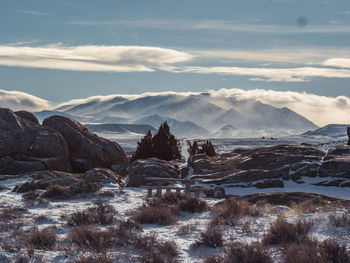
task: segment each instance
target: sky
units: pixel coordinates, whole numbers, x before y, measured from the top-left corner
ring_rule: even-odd
[[[129,1],[109,0],[2,0],[0,12],[0,90],[24,92],[56,104],[69,100],[97,95],[120,94],[133,94],[170,91],[181,92],[196,92],[226,89],[240,89],[244,91],[262,90],[314,95],[341,102],[341,107],[350,112],[350,0],[247,0],[243,1],[221,0],[183,0],[171,1],[165,0]],[[350,122],[346,117],[343,122]]]

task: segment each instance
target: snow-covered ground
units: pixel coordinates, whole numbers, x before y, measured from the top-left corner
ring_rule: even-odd
[[[224,227],[224,238],[226,242],[233,240],[245,243],[255,243],[261,241],[264,234],[269,230],[270,224],[280,216],[282,211],[288,221],[293,222],[303,219],[312,220],[314,223],[309,236],[322,240],[332,237],[341,243],[350,246],[350,229],[344,228],[336,228],[330,221],[329,217],[330,213],[348,213],[341,208],[334,207],[330,210],[319,208],[312,212],[300,213],[286,206],[270,207],[262,207],[263,215],[256,217],[244,216],[235,227]],[[13,179],[5,181],[1,181],[0,185],[7,189],[0,191],[0,215],[5,209],[14,208],[26,208],[22,220],[24,224],[23,229],[31,229],[36,223],[39,229],[49,227],[54,230],[60,240],[64,240],[71,228],[66,225],[67,220],[66,215],[91,207],[98,197],[98,193],[79,198],[80,199],[54,201],[39,203],[31,203],[23,200],[20,194],[12,192],[13,187],[27,179]],[[207,255],[218,254],[222,252],[222,248],[209,248],[205,247],[193,248],[192,244],[196,242],[212,217],[212,213],[210,211],[201,213],[194,213],[182,212],[176,224],[168,226],[152,225],[143,225],[145,234],[154,232],[160,239],[175,241],[180,249],[180,262],[200,262],[203,257]],[[106,202],[112,205],[119,213],[119,217],[127,218],[131,215],[127,212],[138,208],[146,199],[146,189],[130,188],[121,189],[114,185],[110,184],[105,186],[99,191],[113,191],[116,196],[106,198]],[[310,185],[299,185],[291,183],[286,189],[290,191],[303,191],[320,192],[350,199],[350,192],[334,187],[318,187],[313,189]],[[36,250],[35,252],[43,257],[44,262],[69,262],[80,254],[58,249],[53,251],[46,251]],[[226,188],[228,193],[243,195],[250,193],[257,193],[256,189],[250,188]],[[125,251],[121,249],[118,253],[126,256],[117,262],[135,262],[134,252],[129,250]],[[13,263],[18,253],[11,253],[0,248],[0,255],[5,256]],[[178,234],[180,226],[192,224],[195,228],[187,234]],[[279,250],[274,247],[269,247],[271,254],[276,262],[280,262],[281,256]],[[202,197],[211,207],[222,200],[208,198]],[[46,215],[46,220],[35,223],[33,219],[40,215]],[[2,228],[0,237],[6,239],[9,233]],[[283,189],[267,189],[260,192],[273,191],[284,191]],[[245,228],[248,223],[250,230],[248,234]]]

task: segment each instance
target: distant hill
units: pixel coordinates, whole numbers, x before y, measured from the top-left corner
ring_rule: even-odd
[[[147,116],[134,121],[134,123],[143,124],[149,124],[153,126],[158,128],[162,122],[167,122],[171,130],[171,132],[177,136],[198,137],[205,136],[209,134],[207,130],[192,122],[187,121],[183,122],[175,120],[175,119],[164,117],[162,117],[158,115],[150,115],[152,116]]]
[[[304,133],[303,135],[322,136],[326,136],[335,138],[342,137],[347,137],[347,127],[350,127],[350,124],[330,124],[328,125],[327,125],[318,129]]]
[[[129,133],[146,134],[149,130],[153,133],[157,131],[156,130],[155,128],[149,125],[129,124],[85,124],[85,127],[89,129],[92,132],[104,132],[125,133]]]

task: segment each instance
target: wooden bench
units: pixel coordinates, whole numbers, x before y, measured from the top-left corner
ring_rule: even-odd
[[[180,194],[182,190],[184,190],[186,194],[191,194],[191,192],[195,192],[195,197],[198,198],[201,190],[202,191],[206,189],[202,187],[199,187],[193,188],[190,186],[196,183],[201,182],[203,182],[201,180],[187,179],[167,178],[149,177],[145,179],[147,180],[156,182],[157,186],[143,186],[143,188],[147,188],[148,192],[147,197],[148,195],[148,198],[152,197],[152,191],[154,187],[155,187],[157,191],[156,194],[157,197],[162,197],[162,189],[166,190],[166,193],[169,194],[171,193],[171,190],[176,190],[176,194]],[[185,188],[181,187],[168,186],[164,186],[161,184],[165,182],[169,182],[167,183],[175,182],[173,183],[180,182],[184,184],[185,184]]]

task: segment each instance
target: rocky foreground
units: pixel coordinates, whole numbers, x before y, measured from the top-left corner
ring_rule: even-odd
[[[311,186],[319,188],[346,189],[350,186],[350,146],[342,146],[327,152],[305,145],[283,145],[254,149],[238,149],[233,152],[212,157],[204,155],[195,155],[186,160],[165,161],[154,158],[130,162],[123,150],[118,144],[97,136],[76,121],[60,116],[53,116],[44,120],[42,126],[30,112],[13,112],[7,109],[0,109],[0,262],[63,262],[67,263],[100,262],[108,263],[115,262],[230,262],[234,258],[243,263],[298,262],[350,262],[350,234],[349,200],[320,194],[300,192],[287,193],[290,184]],[[165,178],[186,178],[201,179],[206,188],[218,188],[203,195],[201,199],[173,194],[167,195],[161,199],[146,199],[146,190],[138,187],[151,183],[145,178],[155,176]],[[254,194],[235,195],[236,189],[253,189]],[[258,193],[258,188],[272,188],[274,193]]]
[[[62,116],[54,116],[44,119],[42,126],[33,114],[24,111],[14,112],[8,109],[0,109],[0,179],[4,180],[9,178],[22,177],[29,179],[24,185],[19,185],[14,191],[24,192],[39,189],[46,189],[52,185],[59,185],[68,189],[71,185],[107,182],[116,182],[121,186],[139,187],[148,184],[147,177],[178,178],[183,177],[202,180],[205,184],[220,185],[235,187],[282,188],[288,180],[301,184],[309,178],[313,178],[313,184],[319,186],[350,187],[350,146],[341,146],[326,153],[309,145],[281,145],[250,150],[237,148],[234,152],[211,157],[204,155],[196,155],[189,157],[186,165],[180,160],[168,162],[154,158],[143,160],[137,160],[130,163],[123,149],[116,143],[97,136],[76,121]]]

